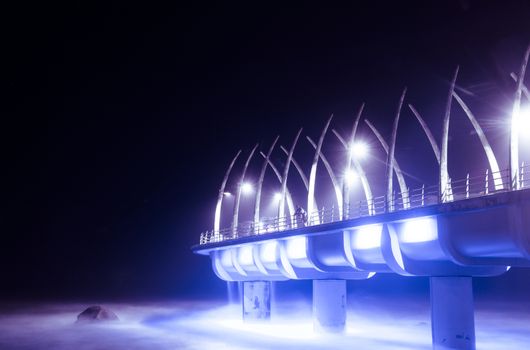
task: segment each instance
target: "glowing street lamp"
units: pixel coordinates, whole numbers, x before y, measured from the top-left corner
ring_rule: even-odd
[[[282,198],[282,194],[280,192],[276,192],[274,195],[274,202],[279,202]]]
[[[368,155],[369,151],[367,144],[361,141],[358,141],[350,145],[350,152],[351,156],[356,158],[357,159],[362,159],[366,157]]]
[[[232,195],[232,193],[228,192],[223,192],[223,195],[228,198],[229,197],[233,196]]]
[[[251,194],[253,191],[253,187],[250,183],[246,182],[244,184],[243,182],[241,189],[243,194],[246,195]]]

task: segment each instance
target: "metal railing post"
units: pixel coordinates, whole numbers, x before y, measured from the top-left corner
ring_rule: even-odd
[[[489,168],[486,169],[485,180],[485,193],[486,195],[489,194]]]
[[[470,198],[469,197],[470,183],[470,178],[469,173],[467,173],[466,178],[466,199]]]

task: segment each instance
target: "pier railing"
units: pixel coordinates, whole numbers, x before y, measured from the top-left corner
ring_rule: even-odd
[[[530,166],[523,163],[519,170],[519,180],[517,184],[510,177],[510,170],[508,169],[497,172],[485,171],[482,175],[472,176],[468,174],[465,178],[455,180],[449,179],[445,192],[440,193],[440,185],[424,186],[396,193],[389,198],[385,196],[374,197],[370,200],[361,200],[355,203],[350,203],[347,208],[343,208],[342,213],[337,206],[324,207],[311,213],[296,213],[292,215],[276,218],[264,219],[257,223],[251,222],[243,222],[228,228],[217,231],[211,230],[200,234],[200,244],[205,244],[235,239],[248,236],[260,235],[345,220],[426,206],[436,204],[491,195],[499,192],[530,188]]]

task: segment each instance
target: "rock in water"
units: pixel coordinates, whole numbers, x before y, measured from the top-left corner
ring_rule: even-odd
[[[98,305],[90,306],[77,316],[77,323],[83,322],[87,322],[106,321],[119,320],[117,316],[113,312]]]

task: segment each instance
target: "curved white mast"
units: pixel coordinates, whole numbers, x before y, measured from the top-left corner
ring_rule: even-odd
[[[504,186],[503,185],[502,177],[500,171],[497,160],[491,147],[483,130],[480,126],[477,120],[469,108],[455,91],[453,91],[453,96],[462,108],[469,119],[475,130],[480,140],[487,157],[490,167],[492,175],[494,182],[495,190],[502,190]]]
[[[455,86],[459,70],[459,66],[457,66],[450,86],[444,117],[440,158],[439,187],[440,185],[439,193],[441,197],[442,202],[452,201],[453,199],[452,193],[450,185],[450,180],[448,172],[448,146],[449,130],[450,116],[453,93]]]
[[[369,184],[368,179],[360,163],[355,157],[351,157],[357,175],[360,179],[362,184],[367,204],[369,216],[374,214],[373,199],[371,188]],[[350,148],[347,143],[341,135],[333,128],[332,131],[342,144],[347,152],[351,153]],[[349,204],[349,197],[345,205],[344,209],[347,213]],[[343,196],[349,196],[349,185]],[[346,169],[350,169],[349,167]],[[354,138],[351,139],[354,140]]]
[[[290,192],[287,187],[286,193],[287,207],[288,213],[289,211],[289,216],[293,216],[295,212],[294,203]],[[269,165],[275,174],[281,184],[282,181],[282,177],[279,171],[269,158],[267,161]],[[266,158],[266,155],[262,152],[260,152],[260,155],[264,158]]]
[[[258,225],[259,221],[261,199],[261,195],[265,172],[267,168],[269,161],[270,157],[279,138],[279,136],[277,136],[270,147],[266,156],[263,164],[261,170],[258,180],[257,186],[256,193],[255,205],[253,219],[254,217],[254,225]]]
[[[438,164],[440,164],[440,150],[436,141],[430,129],[424,120],[419,113],[414,107],[412,104],[408,104],[409,107],[417,119],[425,133],[431,145],[433,151],[437,160]]]
[[[529,101],[530,99],[530,92],[528,88],[523,83],[522,86],[522,92]],[[518,82],[518,78],[516,74],[512,72],[510,75],[512,78],[516,83]]]
[[[401,111],[404,99],[406,94],[407,88],[405,87],[400,98],[393,125],[390,147],[388,154],[387,163],[387,199],[388,207],[389,211],[393,211],[395,207],[393,197],[393,172],[394,163],[395,147],[397,136],[397,130]],[[403,206],[406,210],[409,206],[408,195],[408,189],[406,189],[401,191]]]
[[[308,180],[305,174],[304,173],[302,168],[299,163],[295,160],[294,155],[293,156],[291,159],[291,160],[293,164],[297,170],[304,185],[306,189],[306,192],[308,189]],[[281,150],[287,155],[289,154],[289,152],[284,146],[280,146]],[[315,197],[314,202],[316,207],[318,208],[317,202]]]
[[[511,189],[520,189],[519,172],[519,135],[520,111],[522,88],[526,70],[530,54],[530,44],[526,50],[522,64],[519,72],[513,107],[511,124],[510,145],[510,169]]]
[[[401,193],[407,193],[408,190],[406,184],[402,171],[397,161],[394,156],[393,161],[393,168],[397,178]],[[389,147],[388,145],[382,136],[372,123],[369,120],[365,119],[365,123],[367,124],[374,134],[382,146],[384,150],[388,155],[389,151]]]
[[[219,190],[219,192],[216,204],[214,218],[214,235],[217,239],[219,235],[220,225],[220,220],[221,214],[222,202],[224,195],[226,184],[232,169],[237,159],[241,153],[240,149],[232,160],[226,172]]]
[[[342,220],[343,214],[343,201],[341,187],[330,164],[327,159],[324,155],[320,150],[319,155],[329,175],[333,185],[338,205],[339,216],[339,220]],[[307,139],[316,151],[317,146],[309,136],[306,136]]]
[[[233,215],[232,229],[232,233],[235,234],[237,229],[238,223],[238,218],[240,203],[241,194],[242,190],[242,186],[244,182],[245,175],[249,164],[258,146],[258,144],[257,143],[251,151],[246,161],[239,181],[237,185],[237,191],[236,195],[234,208]]]
[[[307,212],[310,219],[314,216],[314,197],[316,176],[318,161],[321,148],[328,128],[333,117],[333,115],[331,115],[324,127],[321,133],[314,156],[310,172],[309,183],[307,203],[308,202],[307,208]]]
[[[285,215],[284,211],[285,205],[285,199],[287,186],[287,182],[290,165],[292,161],[293,154],[300,135],[303,129],[301,127],[296,135],[288,155],[282,178],[281,189],[281,197],[279,205],[278,215],[278,219],[281,219]]]

